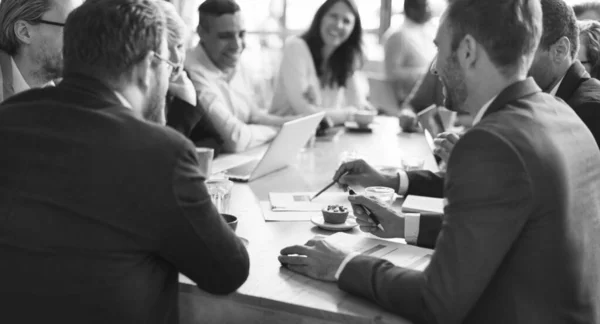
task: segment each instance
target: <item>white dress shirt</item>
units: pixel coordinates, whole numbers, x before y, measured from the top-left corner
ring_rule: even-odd
[[[549,93],[550,94],[553,96],[556,96],[556,94],[564,78],[564,75],[559,82],[555,85]]]
[[[14,94],[17,94],[24,91],[31,89],[31,88],[24,78],[13,58],[11,57],[12,72],[13,78],[13,86]],[[49,81],[49,82],[43,85],[42,86],[42,87],[53,86],[55,85],[53,81]]]
[[[254,101],[248,75],[246,77],[245,70],[239,66],[228,75],[215,66],[206,53],[201,44],[188,51],[185,63],[185,67],[198,95],[198,102],[207,112],[224,142],[223,146],[226,152],[240,152],[269,141],[274,138],[278,131],[275,127],[253,124],[256,116],[262,112]]]

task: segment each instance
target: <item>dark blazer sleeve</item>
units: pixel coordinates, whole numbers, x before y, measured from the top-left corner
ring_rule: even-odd
[[[435,173],[428,171],[421,170],[419,171],[411,171],[407,172],[409,183],[408,189],[406,195],[414,195],[434,197],[438,198],[442,198],[443,194],[445,174],[441,172],[439,173]]]
[[[224,221],[212,203],[204,183],[205,179],[198,167],[195,151],[191,144],[187,142],[186,149],[179,158],[174,167],[172,177],[172,185],[173,195],[177,208],[164,222],[163,236],[161,240],[160,255],[173,264],[178,270],[196,283],[200,289],[216,294],[226,294],[234,291],[246,281],[249,271],[249,259],[247,251],[242,242],[228,226]]]
[[[417,239],[417,246],[433,249],[435,246],[438,237],[442,227],[443,215],[432,213],[421,213],[419,223],[419,233]]]
[[[353,258],[343,270],[338,283],[341,289],[373,300],[387,309],[417,323],[462,323],[485,289],[527,221],[532,207],[532,185],[521,159],[509,144],[499,136],[486,131],[472,129],[457,144],[449,161],[445,195],[448,200],[441,231],[430,263],[423,273],[392,265],[386,261],[364,256]]]
[[[223,145],[223,141],[216,129],[213,122],[200,104],[194,106],[187,102],[175,96],[171,96],[168,100],[167,119],[167,125],[178,131],[193,142],[196,147],[206,147],[214,149],[215,157],[220,153]]]
[[[600,102],[585,102],[573,108],[577,114],[582,120],[586,125],[591,132],[600,148]]]
[[[167,125],[176,130],[188,138],[190,138],[190,135],[195,125],[201,120],[204,115],[202,109],[196,109],[196,107],[189,103],[175,96],[170,96],[167,100],[168,109],[167,110]]]

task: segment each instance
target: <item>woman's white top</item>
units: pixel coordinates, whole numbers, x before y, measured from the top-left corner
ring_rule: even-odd
[[[346,87],[333,87],[321,85],[309,47],[303,39],[298,37],[291,37],[285,42],[278,78],[270,111],[275,114],[282,115],[293,115],[325,110],[336,124],[342,123],[350,118],[354,110],[362,108],[365,104],[368,90],[357,71],[347,80]]]

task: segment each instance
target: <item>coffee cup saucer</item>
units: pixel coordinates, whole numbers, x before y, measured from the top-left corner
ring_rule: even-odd
[[[326,223],[322,215],[316,215],[311,218],[311,222],[315,225],[325,230],[334,231],[346,231],[358,226],[354,216],[349,215],[345,223],[340,224],[336,224]]]

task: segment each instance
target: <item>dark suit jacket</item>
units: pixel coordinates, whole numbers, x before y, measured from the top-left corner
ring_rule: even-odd
[[[579,61],[575,61],[566,73],[558,90],[556,96],[565,101],[577,114],[592,133],[599,146],[600,144],[600,81],[590,77],[583,66]],[[444,178],[444,173],[434,173],[427,171],[408,171],[409,187],[406,195],[414,195],[427,196],[443,198]],[[420,222],[420,234],[418,240],[419,245],[427,247],[433,247],[437,238],[437,233],[435,229],[440,227],[441,219],[434,215],[424,215],[425,220]]]
[[[166,117],[167,121],[167,125],[175,129],[193,142],[196,147],[202,147],[213,148],[215,158],[220,152],[223,145],[223,141],[216,129],[214,124],[205,110],[199,103],[195,106],[172,95],[167,95],[167,113]]]
[[[574,109],[577,114],[583,121],[593,134],[596,141],[600,147],[600,81],[590,76],[579,61],[575,61],[568,70],[556,94],[556,96],[564,100],[570,106]]]
[[[0,106],[0,267],[0,323],[178,323],[178,272],[183,273],[208,292],[220,294],[232,292],[244,282],[248,275],[249,259],[244,245],[224,222],[211,202],[198,167],[194,145],[174,130],[144,121],[132,110],[123,106],[114,93],[99,81],[84,76],[66,76],[58,87],[30,90],[11,97]]]
[[[351,260],[340,275],[339,286],[348,292],[366,297],[417,323],[598,323],[600,319],[600,184],[600,153],[591,134],[570,107],[548,94],[542,93],[533,80],[529,79],[511,85],[498,95],[480,122],[464,135],[456,145],[448,163],[444,193],[448,203],[431,262],[424,272],[397,267],[383,260],[361,255]]]

